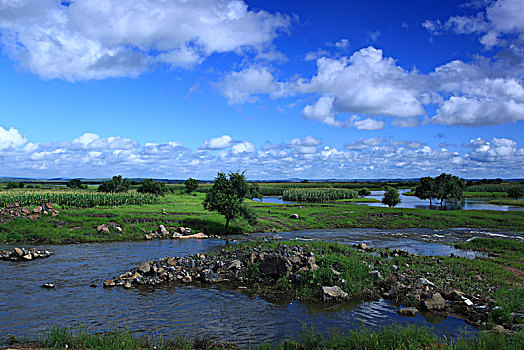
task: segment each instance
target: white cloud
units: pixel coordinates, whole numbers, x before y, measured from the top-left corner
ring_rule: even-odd
[[[267,67],[250,67],[238,72],[232,72],[227,75],[222,82],[218,84],[219,89],[222,90],[222,94],[228,99],[228,103],[232,104],[257,101],[253,96],[255,94],[269,94],[273,97],[278,97],[283,95],[284,91],[284,87],[282,83],[276,82],[274,77]]]
[[[299,154],[316,154],[318,151],[318,146],[322,143],[321,139],[309,135],[303,139],[295,138],[291,140],[287,147],[292,149],[295,152]]]
[[[203,142],[205,143],[200,146],[200,149],[207,150],[219,150],[227,148],[231,146],[232,138],[228,135],[222,135],[222,136],[210,139],[210,140]]]
[[[350,44],[348,39],[341,39],[341,40],[335,43],[335,47],[339,49],[344,49],[344,50],[348,48]]]
[[[303,138],[294,138],[288,142],[274,143],[268,141],[259,149],[250,141],[236,141],[225,138],[215,141],[215,146],[228,144],[230,148],[216,153],[190,149],[177,145],[147,142],[142,146],[137,142],[130,139],[131,149],[113,149],[109,147],[100,149],[79,146],[78,142],[58,142],[54,141],[38,144],[29,142],[25,147],[12,147],[1,153],[0,168],[9,169],[10,173],[3,176],[46,177],[108,177],[118,173],[128,177],[152,177],[184,179],[188,177],[196,177],[202,179],[213,179],[218,171],[226,172],[247,169],[248,179],[280,179],[292,177],[321,178],[374,178],[432,176],[447,172],[466,177],[517,177],[521,174],[524,161],[524,149],[519,147],[515,141],[507,138],[495,138],[489,141],[481,138],[472,139],[466,146],[453,146],[453,152],[442,146],[434,148],[420,141],[387,140],[379,137],[358,139],[345,145],[345,149],[324,145],[320,138],[310,135]],[[120,140],[125,138],[113,137]]]
[[[385,142],[384,138],[377,137],[374,137],[370,138],[361,138],[353,142],[345,144],[344,148],[351,150],[361,150],[372,147],[377,146]]]
[[[65,7],[60,1],[39,1],[21,0],[16,2],[3,0],[0,6],[0,39],[7,53],[26,69],[47,79],[56,78],[71,80],[103,79],[109,77],[136,76],[157,63],[164,63],[173,66],[187,67],[197,64],[213,53],[255,51],[261,54],[271,49],[271,43],[280,30],[285,30],[290,24],[290,19],[284,15],[250,10],[244,1],[210,0],[185,1],[181,0],[166,1],[162,0],[78,0]]]
[[[488,48],[498,45],[506,45],[508,39],[515,43],[513,35],[517,37],[524,32],[524,2],[521,0],[497,0],[477,3],[475,8],[485,7],[485,9],[474,16],[454,16],[449,18],[446,22],[434,21],[428,20],[422,23],[422,26],[429,30],[433,35],[438,35],[444,32],[451,31],[458,34],[475,34],[480,35],[479,41]]]
[[[8,130],[7,130],[0,126],[0,150],[2,150],[13,147],[17,147],[22,145],[26,143],[26,138],[20,134],[19,130],[12,127]]]
[[[356,120],[353,122],[353,126],[359,130],[379,130],[384,128],[384,122],[375,119],[367,118],[363,120]]]
[[[234,144],[231,148],[231,152],[234,154],[248,153],[252,153],[256,151],[255,144],[245,141],[242,142]]]

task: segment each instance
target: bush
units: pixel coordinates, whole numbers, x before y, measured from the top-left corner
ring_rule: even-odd
[[[185,192],[189,194],[190,194],[198,189],[200,181],[196,179],[190,178],[184,182],[185,188]]]
[[[398,190],[392,187],[388,187],[385,192],[382,201],[382,203],[389,206],[389,207],[393,207],[400,203],[401,201],[400,199]]]
[[[122,179],[121,175],[117,176],[113,176],[111,180],[101,183],[98,188],[98,192],[127,192],[129,189],[130,185],[130,181],[126,178]]]
[[[137,190],[137,192],[142,193],[149,193],[154,195],[163,196],[165,195],[167,191],[167,186],[163,183],[157,182],[152,179],[146,179],[140,183],[140,187]]]
[[[516,186],[509,188],[507,192],[509,197],[516,199],[518,199],[524,197],[524,186]]]
[[[358,196],[361,198],[371,195],[371,191],[367,188],[363,188],[358,191]]]

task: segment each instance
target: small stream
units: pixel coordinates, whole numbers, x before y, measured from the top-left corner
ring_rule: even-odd
[[[333,305],[303,303],[285,298],[252,295],[244,290],[232,290],[216,285],[205,288],[175,285],[126,289],[118,288],[105,289],[100,287],[104,280],[129,270],[138,262],[169,256],[179,256],[221,249],[227,242],[222,239],[201,240],[158,240],[150,242],[118,242],[112,243],[45,246],[37,247],[55,252],[50,258],[16,263],[0,260],[0,338],[8,334],[31,337],[40,336],[42,331],[54,324],[81,325],[92,331],[126,328],[139,334],[160,334],[167,337],[178,335],[199,336],[212,334],[223,340],[233,341],[244,347],[257,342],[273,342],[288,338],[300,332],[302,325],[314,325],[316,329],[326,333],[334,329],[345,330],[360,324],[377,327],[394,323],[407,325],[413,323],[427,325],[437,333],[455,337],[461,333],[466,325],[462,320],[451,317],[444,318],[429,314],[419,314],[415,317],[403,317],[396,314],[397,306],[386,301],[345,303]],[[353,229],[313,230],[279,233],[283,238],[322,239],[351,243],[364,242],[370,246],[400,248],[420,254],[437,255],[462,254],[444,243],[466,240],[476,236],[483,237],[502,235],[520,239],[518,235],[470,229],[440,230],[416,229],[400,230]],[[45,289],[40,286],[45,283],[55,283],[56,289]],[[234,237],[228,236],[228,240],[241,240],[243,236]],[[467,334],[475,334],[475,330],[469,325]],[[0,250],[13,248],[8,245],[0,245]],[[97,288],[89,287],[95,281]]]

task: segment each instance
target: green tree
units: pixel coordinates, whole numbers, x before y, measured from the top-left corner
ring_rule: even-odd
[[[387,187],[383,197],[382,199],[382,203],[389,206],[389,207],[393,207],[400,203],[401,201],[398,190],[395,188],[391,187]]]
[[[190,178],[184,182],[185,188],[185,192],[189,194],[190,194],[198,189],[200,181],[196,179]]]
[[[70,179],[66,184],[67,187],[72,188],[82,189],[84,188],[84,185],[82,181],[78,179]],[[86,188],[88,186],[86,185],[85,185]]]
[[[456,176],[452,176],[451,174],[442,173],[442,174],[435,178],[436,188],[436,198],[440,200],[440,205],[443,206],[444,199],[452,199],[456,201],[461,200],[463,196],[463,192],[465,188],[465,180]]]
[[[524,197],[524,186],[513,186],[515,187],[510,187],[507,192],[509,197],[517,199]]]
[[[128,191],[130,187],[130,183],[129,179],[125,178],[124,177],[123,179],[121,175],[117,176],[113,176],[111,180],[101,183],[98,188],[98,192],[126,192]]]
[[[243,172],[230,173],[226,176],[224,173],[218,172],[217,176],[214,181],[213,186],[207,194],[203,202],[203,206],[205,210],[217,212],[225,217],[226,221],[225,227],[225,231],[228,230],[230,221],[239,218],[246,218],[250,224],[256,223],[256,218],[247,206],[243,201],[249,192],[249,186]]]
[[[166,194],[167,190],[165,183],[163,183],[157,182],[152,179],[146,179],[139,183],[141,185],[137,188],[137,192],[142,193],[148,193],[160,196],[164,196]]]
[[[435,179],[431,177],[422,177],[420,180],[420,184],[416,187],[415,192],[415,196],[420,199],[425,200],[425,199],[429,199],[430,203],[430,207],[431,207],[433,198],[437,198],[437,188]]]
[[[358,191],[358,196],[361,198],[363,198],[367,196],[371,195],[371,191],[367,188],[363,188]]]
[[[6,189],[8,189],[19,188],[19,184],[16,182],[10,182],[6,185]]]
[[[19,184],[19,188],[24,188],[25,187],[25,183],[24,182],[20,182]]]
[[[256,198],[262,198],[262,196],[260,192],[260,188],[258,183],[252,183],[249,187],[248,199],[249,198],[251,199]]]

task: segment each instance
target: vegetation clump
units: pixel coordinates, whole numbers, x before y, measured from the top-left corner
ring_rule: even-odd
[[[401,201],[398,190],[397,189],[392,187],[387,187],[386,190],[382,199],[382,203],[389,206],[389,207],[393,207],[400,203]]]
[[[363,198],[367,196],[371,195],[371,191],[367,188],[363,188],[358,191],[358,196],[361,198]]]
[[[191,178],[188,178],[184,183],[185,188],[185,192],[188,194],[191,194],[198,189],[200,182],[199,180]]]
[[[435,178],[429,177],[424,177],[420,179],[420,183],[415,190],[415,196],[421,199],[430,199],[430,207],[432,203],[432,199],[436,199],[440,200],[440,206],[443,206],[444,200],[451,199],[458,201],[462,199],[465,186],[465,180],[456,176],[450,174],[443,173]]]
[[[137,188],[137,192],[142,193],[147,193],[152,194],[158,196],[164,196],[167,192],[167,188],[165,184],[163,183],[157,182],[152,179],[145,179],[145,180],[141,182],[139,187]]]
[[[121,175],[117,176],[113,176],[111,180],[101,183],[98,188],[98,192],[114,193],[115,192],[126,192],[128,191],[130,187],[130,183],[129,179],[125,178],[124,177],[123,179]]]
[[[323,202],[344,199],[350,199],[357,198],[357,194],[354,190],[335,188],[312,188],[314,189],[306,188],[292,188],[284,191],[283,194],[283,199],[287,201],[306,202]]]
[[[77,179],[72,179],[65,183],[68,188],[81,189],[86,189],[88,188],[87,184],[84,184],[81,180]]]
[[[244,198],[249,194],[249,186],[244,174],[244,172],[240,173],[230,173],[227,176],[223,173],[219,172],[215,179],[212,187],[206,196],[202,204],[205,210],[211,211],[215,211],[224,216],[226,220],[224,231],[228,231],[230,221],[240,218],[244,218],[251,223],[256,223],[256,218],[248,206],[244,202]]]

